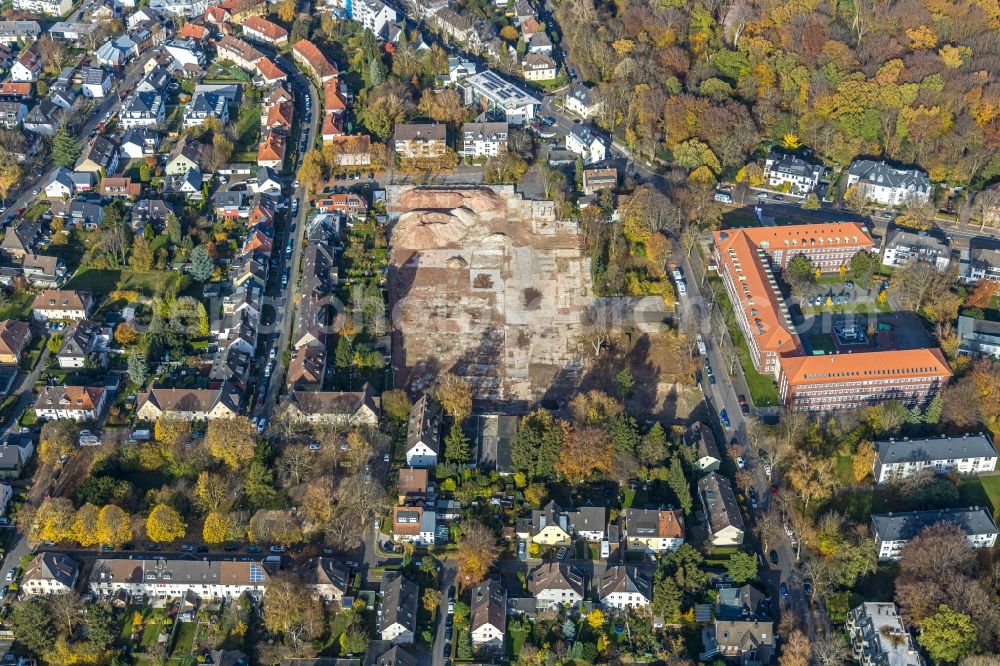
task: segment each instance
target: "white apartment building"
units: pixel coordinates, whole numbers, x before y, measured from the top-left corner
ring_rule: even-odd
[[[995,471],[997,464],[997,452],[988,434],[979,433],[953,437],[942,436],[937,438],[891,440],[875,442],[876,456],[873,466],[873,474],[877,483],[884,483],[909,478],[928,468],[938,475],[953,471],[961,475],[976,475]]]
[[[258,598],[262,596],[270,577],[262,563],[239,561],[179,560],[157,558],[153,559],[97,559],[89,579],[89,590],[96,596],[107,597],[123,592],[133,595],[144,595],[158,599],[177,598],[190,594],[204,601],[238,598],[244,594],[249,594]]]
[[[38,14],[63,16],[69,13],[73,6],[72,0],[13,0],[13,10]]]
[[[860,195],[866,200],[888,206],[898,206],[907,205],[911,202],[921,204],[930,201],[931,185],[927,174],[917,169],[898,169],[890,166],[883,162],[876,162],[872,160],[857,160],[849,167],[847,187],[857,186]]]
[[[782,190],[787,183],[789,193],[803,196],[817,187],[824,170],[822,165],[808,162],[800,158],[776,153],[768,153],[765,162],[765,173],[768,179],[769,188]]]
[[[465,123],[463,127],[463,156],[473,158],[493,157],[506,152],[508,145],[508,124],[504,122],[483,122],[479,123]]]
[[[914,640],[904,624],[895,603],[867,602],[850,611],[845,627],[850,638],[850,644],[854,658],[863,666],[922,666],[923,663]]]
[[[998,532],[988,509],[976,507],[880,514],[872,514],[871,519],[880,561],[898,561],[907,542],[925,528],[938,523],[947,522],[957,525],[966,535],[970,546],[974,548],[992,548],[996,543]]]

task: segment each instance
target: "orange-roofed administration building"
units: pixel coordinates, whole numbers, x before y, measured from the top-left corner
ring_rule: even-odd
[[[950,379],[952,373],[939,349],[912,349],[782,358],[781,364],[782,373],[779,388],[783,402],[793,409],[815,411],[856,408],[893,400],[909,405],[927,403]]]
[[[339,73],[337,69],[322,53],[316,45],[306,39],[301,39],[292,46],[293,59],[304,66],[318,82],[325,83],[337,77]]]
[[[776,378],[784,405],[799,410],[828,410],[853,408],[894,400],[910,404],[925,404],[948,380],[951,373],[939,349],[862,351],[822,355],[807,355],[799,337],[793,330],[790,316],[777,282],[777,276],[793,257],[803,254],[822,272],[837,271],[859,252],[872,252],[873,241],[862,225],[855,223],[830,223],[728,230],[715,232],[714,258],[754,364],[759,372]]]

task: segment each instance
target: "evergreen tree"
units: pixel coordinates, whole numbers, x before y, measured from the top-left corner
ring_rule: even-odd
[[[667,483],[675,495],[681,507],[686,515],[690,514],[693,507],[693,501],[688,482],[685,476],[682,464],[678,458],[674,457],[671,461],[668,471],[667,478]]]
[[[214,264],[208,252],[204,246],[197,246],[191,251],[189,264],[187,270],[191,277],[200,282],[205,282],[210,278],[214,269]]]
[[[639,429],[638,424],[635,418],[626,412],[622,412],[613,419],[610,428],[610,434],[617,450],[624,453],[631,453],[635,452],[640,440]]]
[[[464,464],[468,462],[470,457],[469,448],[469,442],[458,423],[452,425],[448,434],[445,438],[445,459],[450,462]]]
[[[935,425],[939,423],[942,415],[942,400],[940,394],[936,394],[929,403],[923,417],[925,423]]]
[[[182,240],[182,232],[179,220],[175,214],[169,213],[166,220],[166,232],[172,244],[176,246],[181,244]]]
[[[353,353],[351,344],[344,335],[340,335],[335,350],[335,363],[337,368],[345,368],[352,366]]]
[[[672,577],[661,575],[654,585],[652,608],[654,614],[662,617],[667,624],[677,624],[681,618],[681,606],[683,594],[680,588]]]
[[[127,362],[127,371],[130,381],[134,384],[140,387],[145,387],[146,381],[148,375],[147,360],[145,356],[139,353],[136,352],[129,354]]]
[[[530,478],[547,478],[554,474],[555,464],[562,448],[563,432],[561,424],[556,422],[549,411],[540,409],[522,418],[512,446],[512,463],[515,470],[523,473]]]
[[[377,86],[384,82],[387,74],[386,68],[380,57],[374,57],[369,64],[369,77],[371,86]]]
[[[574,176],[574,182],[577,190],[582,190],[583,184],[583,175],[584,167],[582,158],[578,156],[575,163]]]
[[[570,641],[574,640],[576,633],[576,626],[572,619],[567,618],[562,625],[561,629],[563,637],[566,641]]]
[[[81,153],[81,149],[78,140],[68,132],[64,124],[53,137],[51,146],[53,161],[58,165],[70,169],[74,167]]]

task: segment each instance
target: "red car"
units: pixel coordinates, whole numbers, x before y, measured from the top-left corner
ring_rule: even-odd
[[[17,209],[16,208],[15,214],[17,215],[21,215],[25,212],[26,208],[25,207],[21,207]]]

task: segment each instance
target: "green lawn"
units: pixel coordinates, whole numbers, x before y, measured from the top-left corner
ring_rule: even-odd
[[[760,224],[755,215],[747,209],[740,208],[729,211],[722,215],[722,229],[733,228],[737,228],[758,227]]]
[[[117,290],[131,290],[138,291],[147,296],[153,296],[164,292],[169,285],[176,282],[177,272],[167,271],[137,272],[125,270],[111,270],[85,269],[77,274],[65,285],[64,289],[80,289],[102,294]]]
[[[1000,519],[1000,474],[987,476],[969,477],[962,479],[960,489],[963,500],[971,505],[988,506],[992,511],[995,520]]]
[[[11,319],[28,319],[31,315],[31,306],[34,300],[35,294],[29,290],[23,290],[13,293],[7,298],[5,303],[0,307],[0,320]]]
[[[853,464],[854,456],[846,455],[839,455],[835,458],[836,472],[840,485],[845,486],[852,486],[856,484],[854,477]]]

